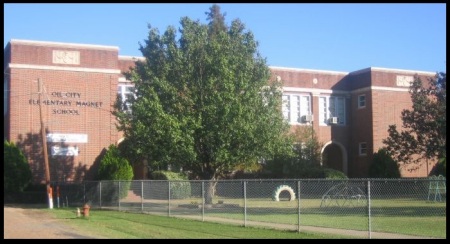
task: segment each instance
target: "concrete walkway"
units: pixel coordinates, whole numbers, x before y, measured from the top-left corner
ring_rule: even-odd
[[[360,239],[443,239],[445,238],[440,238],[417,236],[393,233],[375,232],[361,231],[355,230],[341,229],[320,227],[310,226],[300,226],[300,231],[312,232],[330,234],[340,235],[344,238],[348,237],[349,239],[353,238]],[[294,225],[274,223],[264,222],[251,221],[247,221],[246,226],[262,227],[269,228],[273,228],[277,229],[298,231],[298,226]],[[239,225],[244,225],[242,220],[229,219],[213,217],[205,217],[204,221],[219,223],[227,223]],[[199,220],[199,216],[191,216],[182,215],[178,216],[174,216],[172,217],[187,218]]]

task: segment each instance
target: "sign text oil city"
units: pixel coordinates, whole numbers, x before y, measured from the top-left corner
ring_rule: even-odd
[[[52,108],[51,112],[52,114],[71,115],[80,115],[80,111],[77,109],[82,107],[101,108],[104,102],[94,101],[87,101],[81,99],[81,93],[75,92],[51,92],[50,96],[51,99],[42,100],[42,105],[57,106],[57,108]],[[37,99],[30,99],[28,104],[35,105],[39,105],[41,100]]]

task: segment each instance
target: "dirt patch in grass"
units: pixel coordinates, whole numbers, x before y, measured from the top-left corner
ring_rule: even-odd
[[[86,234],[79,230],[65,223],[67,220],[54,218],[51,213],[43,209],[45,206],[31,205],[4,205],[4,239],[88,239],[101,238],[101,237],[89,234]]]

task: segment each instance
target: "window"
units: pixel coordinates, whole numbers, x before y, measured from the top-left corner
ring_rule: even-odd
[[[366,106],[366,96],[364,95],[359,95],[358,98],[358,108],[365,108]]]
[[[263,86],[260,93],[262,96],[264,106],[267,106],[271,97],[274,96],[274,92],[272,91],[270,86]],[[241,94],[243,93],[242,91]]]
[[[360,156],[364,156],[367,155],[367,143],[365,142],[363,142],[359,144],[359,154]]]
[[[134,85],[127,83],[128,84],[119,83],[118,88],[118,95],[119,95],[124,106],[123,110],[127,110],[131,111],[131,104],[127,102],[127,99],[130,94],[134,94]]]
[[[282,110],[284,118],[290,123],[292,124],[303,123],[307,123],[301,118],[307,115],[311,115],[311,100],[309,95],[301,95],[287,94],[282,95],[283,102],[283,106]]]
[[[345,125],[346,120],[345,119],[345,97],[333,96],[320,96],[319,99],[319,116],[320,124],[325,125],[330,124],[334,124]]]
[[[296,154],[300,156],[301,159],[307,159],[308,155],[309,154],[305,151],[308,149],[306,144],[307,143],[303,142],[298,143],[298,142],[293,145],[293,149]]]

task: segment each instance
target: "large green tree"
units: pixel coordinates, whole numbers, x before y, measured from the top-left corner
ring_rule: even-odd
[[[4,141],[4,193],[20,192],[24,190],[31,182],[32,178],[32,172],[27,160],[22,151],[12,142],[5,140]]]
[[[435,160],[441,160],[446,158],[446,73],[441,72],[436,74],[435,78],[430,78],[425,85],[420,78],[416,76],[410,87],[410,91],[412,103],[412,109],[406,109],[402,111],[401,116],[403,123],[403,130],[398,131],[395,125],[390,125],[388,131],[390,136],[383,140],[387,150],[394,160],[400,163],[407,164],[420,164],[428,159]]]
[[[118,101],[114,112],[119,121],[118,128],[123,131],[134,152],[146,158],[151,165],[165,164],[180,165],[185,170],[189,170],[197,179],[214,180],[233,170],[237,165],[252,164],[262,158],[270,158],[276,151],[286,147],[287,143],[284,136],[288,133],[289,124],[281,116],[281,84],[270,78],[270,70],[258,51],[258,45],[251,31],[246,31],[243,23],[238,19],[232,21],[230,27],[226,26],[218,5],[213,5],[207,13],[208,24],[203,24],[185,17],[181,18],[178,41],[175,28],[169,26],[162,36],[157,29],[149,26],[149,35],[144,45],[140,44],[140,50],[147,61],[136,62],[136,67],[126,75],[135,85],[136,90],[135,95],[128,98],[132,113],[121,109],[122,104]]]

